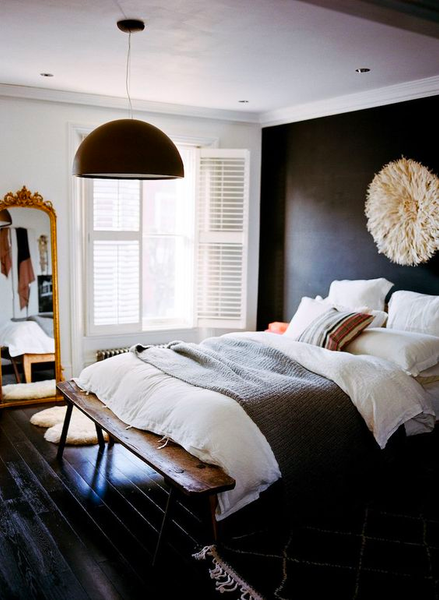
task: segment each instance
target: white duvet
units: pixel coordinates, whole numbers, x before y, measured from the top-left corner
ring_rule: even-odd
[[[236,401],[219,393],[192,386],[167,375],[136,357],[134,353],[129,352],[94,364],[84,369],[75,381],[82,389],[92,392],[123,421],[136,428],[149,430],[173,440],[201,460],[220,466],[237,481],[234,489],[220,494],[218,500],[217,519],[221,520],[259,497],[260,493],[281,477],[278,464],[265,437]],[[417,382],[386,360],[368,356],[356,356],[341,352],[336,352],[294,341],[286,337],[266,332],[245,332],[226,335],[247,337],[280,350],[310,370],[332,380],[347,393],[361,414],[380,447],[384,448],[391,435],[404,423],[408,435],[430,431],[434,428],[435,414],[429,398]]]
[[[0,327],[0,345],[8,348],[9,353],[12,358],[23,354],[50,354],[55,352],[54,338],[49,337],[35,321],[29,321],[9,321]]]

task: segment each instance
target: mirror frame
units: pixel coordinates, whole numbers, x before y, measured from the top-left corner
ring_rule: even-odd
[[[57,383],[63,380],[62,371],[60,347],[59,318],[58,295],[57,258],[57,250],[56,213],[51,202],[46,200],[37,192],[32,194],[24,185],[23,188],[15,193],[8,192],[0,202],[0,210],[12,208],[31,208],[41,210],[48,214],[50,220],[51,244],[52,276],[53,306],[53,320],[55,351],[55,378]],[[51,397],[25,400],[16,400],[9,402],[2,402],[2,370],[0,365],[0,408],[50,402],[62,401],[62,396],[57,390],[56,395]]]

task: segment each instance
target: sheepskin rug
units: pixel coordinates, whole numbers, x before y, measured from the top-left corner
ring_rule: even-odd
[[[36,399],[52,397],[56,395],[56,380],[44,380],[46,381],[28,383],[12,384],[7,384],[2,387],[2,397],[4,401],[8,401],[28,399]]]
[[[54,406],[34,414],[30,420],[31,424],[48,429],[43,436],[47,441],[58,444],[60,440],[64,420],[67,408],[66,406]],[[90,445],[98,443],[95,425],[90,419],[77,409],[73,408],[66,444],[75,445]],[[103,431],[104,439],[108,441],[108,435]]]
[[[374,178],[368,188],[365,212],[367,219],[367,228],[373,237],[379,252],[388,257],[392,262],[402,265],[414,266],[428,261],[439,248],[439,178],[422,165],[414,160],[402,158],[386,165]]]

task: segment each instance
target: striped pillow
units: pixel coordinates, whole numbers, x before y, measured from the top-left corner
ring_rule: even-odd
[[[297,341],[323,347],[330,350],[339,351],[346,345],[359,335],[373,320],[375,316],[361,313],[341,312],[335,309],[331,309],[314,319],[302,333],[298,338]]]

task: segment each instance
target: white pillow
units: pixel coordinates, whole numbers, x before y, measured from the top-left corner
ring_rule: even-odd
[[[330,305],[324,302],[307,297],[302,297],[301,301],[296,312],[290,322],[286,330],[283,335],[296,339],[297,339],[308,326],[313,321],[322,314],[333,309]]]
[[[373,315],[374,319],[372,323],[366,328],[383,327],[387,321],[388,315],[385,311],[377,310],[373,310],[369,307],[365,306],[351,307],[331,303],[328,298],[323,299],[321,296],[316,296],[315,300],[323,302],[339,311],[344,312],[353,312],[366,314]]]
[[[414,378],[423,385],[439,381],[439,363],[432,367],[423,371],[419,373],[420,374]]]
[[[423,334],[384,328],[372,328],[366,330],[358,337],[343,349],[355,355],[370,355],[382,358],[394,363],[407,373],[415,378],[423,371],[432,367],[439,362],[439,337]]]
[[[439,296],[435,296],[407,291],[396,291],[391,296],[388,309],[389,315],[387,327],[391,329],[395,329],[423,333],[431,335],[439,336]]]
[[[337,310],[341,312],[355,312],[373,315],[374,319],[368,327],[381,327],[385,322],[387,318],[387,312],[370,310],[366,307],[361,307],[353,309],[349,307],[344,307],[339,305],[335,306],[326,299],[319,297],[314,298],[306,297],[302,297],[301,301],[297,310],[283,335],[294,339],[298,339],[305,329],[319,316],[335,308]]]
[[[327,299],[334,304],[338,304],[353,309],[359,306],[366,306],[374,310],[384,311],[385,305],[385,299],[387,294],[394,284],[383,278],[367,280],[336,280],[331,283]]]

